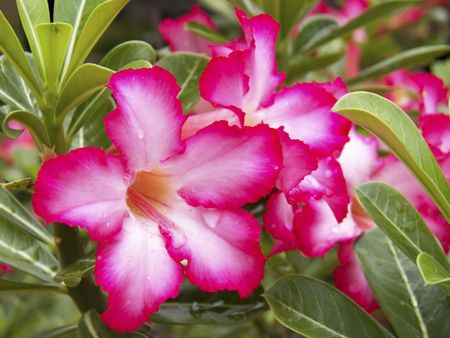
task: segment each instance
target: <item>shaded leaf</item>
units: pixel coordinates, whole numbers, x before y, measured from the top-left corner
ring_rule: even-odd
[[[78,285],[83,277],[93,271],[95,264],[95,259],[81,259],[76,262],[64,268],[58,272],[54,278],[55,282],[64,282],[65,285],[69,287],[74,287]]]
[[[205,25],[195,22],[187,22],[185,25],[186,30],[191,32],[201,37],[210,42],[219,44],[223,43],[227,41],[228,40],[217,32],[213,30],[209,27]]]
[[[287,82],[292,82],[296,80],[300,77],[311,71],[319,69],[324,69],[332,64],[333,64],[341,59],[344,52],[338,51],[336,52],[324,53],[318,56],[310,57],[303,56],[300,58],[292,58],[289,63]]]
[[[293,54],[308,49],[308,46],[312,45],[320,39],[331,31],[338,28],[338,24],[335,19],[331,16],[325,15],[315,15],[306,19],[302,25],[299,32],[296,36],[293,42]]]
[[[12,281],[0,278],[0,294],[4,293],[8,294],[13,293],[18,293],[41,292],[54,292],[66,294],[68,292],[65,288],[58,286],[54,284],[47,284],[27,283]]]
[[[276,318],[285,326],[299,334],[309,337],[345,337],[354,338],[369,337],[373,338],[382,337],[388,337],[393,338],[393,336],[353,301],[330,285],[309,277],[294,275],[282,277],[266,292],[265,296]]]
[[[113,70],[118,71],[128,64],[134,61],[139,60],[144,60],[148,61],[152,64],[156,59],[156,53],[151,45],[143,41],[128,41],[118,45],[109,51],[100,63],[101,66],[106,67]]]
[[[207,65],[209,58],[203,55],[185,52],[179,52],[175,53],[172,53],[162,58],[158,63],[162,67],[169,71],[176,77],[178,85],[182,88],[178,96],[181,99],[184,113],[188,113],[193,108],[200,98],[199,89],[199,81],[201,74]]]
[[[446,296],[443,290],[436,286],[425,286],[416,265],[387,238],[380,229],[376,229],[364,235],[356,244],[356,253],[361,266],[376,297],[384,313],[400,338],[428,337],[445,338],[450,330],[450,321],[446,320],[450,317],[450,298]]]
[[[25,178],[17,181],[8,182],[4,182],[0,183],[0,185],[1,189],[5,189],[21,191],[27,191],[32,192],[33,190],[33,186],[34,184],[33,179],[29,178]]]
[[[68,334],[74,333],[77,329],[77,325],[73,324],[75,325],[68,325],[62,326],[48,330],[34,334],[31,336],[24,337],[27,338],[56,338],[71,337],[73,336]]]
[[[342,97],[333,108],[333,111],[338,113],[348,118],[355,123],[371,132],[380,138],[409,169],[414,174],[425,189],[430,195],[446,219],[450,222],[450,188],[444,175],[422,135],[408,115],[392,102],[376,94],[364,92],[353,92]]]
[[[438,285],[442,287],[446,293],[450,296],[450,275],[449,270],[445,268],[430,255],[424,252],[419,254],[417,258],[417,264],[419,268],[421,274],[424,280],[427,285]]]

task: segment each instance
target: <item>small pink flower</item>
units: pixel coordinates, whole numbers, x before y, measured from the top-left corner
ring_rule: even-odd
[[[214,30],[217,29],[209,15],[202,11],[199,6],[194,6],[190,12],[176,19],[166,19],[162,21],[159,27],[160,32],[164,40],[169,43],[171,51],[186,51],[206,54],[210,55],[209,43],[201,37],[189,31],[185,28],[186,23],[196,23],[204,25]]]
[[[177,95],[180,90],[174,77],[162,68],[121,71],[114,75],[109,84],[119,107],[105,118],[106,133],[120,152],[120,156],[109,155],[99,148],[92,147],[75,150],[45,162],[38,175],[33,203],[36,212],[48,222],[62,222],[70,226],[82,226],[98,244],[95,274],[96,282],[110,294],[108,308],[102,315],[102,319],[116,331],[131,331],[137,328],[169,298],[177,297],[184,273],[193,284],[206,291],[237,290],[241,297],[248,296],[259,284],[263,276],[264,259],[259,244],[261,230],[255,218],[240,207],[270,193],[276,181],[281,163],[280,145],[275,131],[263,125],[252,128],[229,127],[225,122],[217,122],[182,141],[181,128],[185,121]]]
[[[31,135],[28,130],[23,128],[23,126],[14,120],[9,123],[9,127],[15,129],[19,130],[24,129],[23,133],[16,139],[10,139],[6,138],[0,141],[0,158],[8,162],[12,160],[12,153],[14,149],[21,148],[34,148],[34,141]]]

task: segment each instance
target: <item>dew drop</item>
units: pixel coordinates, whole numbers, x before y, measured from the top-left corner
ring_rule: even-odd
[[[100,255],[98,257],[97,255],[97,260],[100,260],[98,261],[102,260],[103,257]]]
[[[106,227],[110,227],[111,226],[111,222],[107,222],[106,225]]]
[[[151,280],[151,276],[149,275],[147,275],[146,278],[146,280],[150,281]]]
[[[332,171],[330,170],[326,170],[325,173],[325,177],[327,178],[331,178],[332,176]]]
[[[139,128],[137,131],[137,136],[139,139],[143,139],[144,137],[144,132],[143,130]]]

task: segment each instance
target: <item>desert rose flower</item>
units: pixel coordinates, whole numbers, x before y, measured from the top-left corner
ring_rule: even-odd
[[[181,129],[185,119],[177,96],[180,90],[174,77],[162,68],[154,67],[150,69],[128,70],[114,74],[109,84],[118,107],[105,118],[106,133],[119,151],[119,156],[111,155],[96,147],[78,149],[45,162],[38,175],[33,202],[34,210],[48,222],[61,222],[71,226],[82,226],[98,244],[95,272],[96,282],[109,294],[107,310],[101,315],[104,322],[117,331],[133,331],[147,320],[165,300],[177,296],[184,274],[194,284],[206,291],[237,290],[241,297],[246,297],[258,286],[263,276],[264,259],[259,244],[260,228],[255,218],[240,207],[270,193],[276,181],[281,162],[279,141],[275,132],[264,125],[241,128],[228,126],[225,122],[214,123],[191,137],[181,140]]]
[[[9,127],[20,130],[20,129],[24,129],[22,133],[19,137],[15,139],[11,139],[5,138],[0,141],[0,159],[8,162],[12,160],[12,153],[14,149],[21,148],[34,148],[34,141],[31,135],[28,130],[23,128],[24,127],[14,120],[9,123]]]
[[[190,12],[175,19],[166,19],[162,21],[159,27],[160,32],[164,40],[169,43],[170,49],[172,51],[186,51],[206,54],[210,55],[210,50],[208,46],[210,43],[201,37],[187,30],[185,26],[188,23],[196,23],[204,25],[215,31],[216,28],[212,20],[208,14],[201,10],[199,6],[194,6]]]

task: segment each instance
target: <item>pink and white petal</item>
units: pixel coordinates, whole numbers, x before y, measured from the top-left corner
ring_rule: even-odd
[[[248,90],[248,77],[244,72],[247,52],[235,52],[227,57],[213,57],[206,67],[200,78],[200,82],[199,87],[201,96],[206,100],[211,102],[214,106],[242,110],[244,97]]]
[[[212,19],[205,12],[201,10],[199,6],[194,6],[190,12],[175,19],[164,19],[159,26],[160,33],[165,41],[168,42],[172,51],[185,51],[210,54],[209,45],[208,41],[191,32],[187,31],[185,25],[188,23],[198,23],[206,26],[214,30],[216,29]]]
[[[118,72],[112,76],[109,85],[117,102],[117,108],[105,117],[105,129],[108,136],[121,153],[127,159],[128,167],[135,171],[144,170],[149,171],[162,160],[178,151],[181,145],[181,128],[185,120],[181,107],[181,103],[177,96],[180,90],[173,75],[162,68],[156,66],[151,68],[135,70],[131,69]]]
[[[380,161],[378,157],[378,142],[376,138],[372,136],[366,136],[360,135],[353,127],[349,134],[350,142],[346,143],[338,159],[347,183],[347,188],[351,195],[356,187],[357,186],[370,179],[372,175],[377,171],[380,165]]]
[[[362,232],[353,220],[349,212],[347,216],[341,223],[338,223],[329,205],[323,200],[318,201],[312,200],[305,205],[297,210],[294,220],[294,228],[298,239],[299,247],[302,253],[309,257],[323,256],[338,243],[355,238]]]
[[[235,40],[218,45],[210,45],[211,53],[213,57],[220,56],[228,57],[230,54],[236,51],[242,51],[248,48],[250,46],[244,38],[239,38]]]
[[[261,232],[258,222],[249,212],[240,209],[232,210],[220,210],[192,207],[182,203],[165,214],[173,224],[161,225],[161,230],[167,239],[167,248],[172,257],[178,261],[187,260],[186,270],[187,276],[191,283],[198,286],[204,291],[213,292],[221,290],[236,290],[241,297],[246,297],[259,285],[263,277],[265,260],[262,254],[259,243]]]
[[[182,266],[170,257],[165,246],[165,241],[159,231],[158,226],[154,221],[131,216],[124,220],[122,229],[117,235],[107,242],[102,242],[97,249],[97,255],[95,271],[96,283],[102,287],[108,294],[108,308],[101,316],[102,320],[111,328],[118,331],[134,331],[149,319],[151,315],[158,310],[160,305],[168,299],[177,297],[183,277],[183,271]]]
[[[282,192],[275,192],[269,199],[266,204],[266,211],[263,217],[263,223],[265,228],[274,238],[283,242],[296,242],[296,236],[293,228],[294,226],[294,206],[288,203],[287,199]]]
[[[435,156],[439,158],[446,155],[446,154],[450,154],[450,116],[443,114],[431,114],[420,117],[420,126],[422,134],[433,151]]]
[[[437,238],[441,244],[445,252],[448,253],[450,249],[450,227],[448,223],[444,218],[439,211],[437,207],[432,204],[428,203],[424,203],[417,207],[422,217],[430,229]]]
[[[351,122],[344,118],[330,111],[336,101],[335,97],[318,85],[311,83],[303,83],[282,90],[275,95],[274,102],[271,106],[259,110],[255,115],[258,120],[266,123],[273,128],[284,127],[284,131],[288,133],[291,139],[298,139],[309,145],[315,155],[322,157],[333,155],[338,155],[344,145],[348,140],[348,133],[351,127]]]
[[[447,104],[447,88],[446,90],[443,80],[433,74],[416,72],[411,72],[410,75],[411,81],[415,83],[417,87],[417,92],[420,96],[420,106],[419,110],[422,115],[433,114],[438,113],[438,108],[439,104]]]
[[[173,177],[178,194],[193,206],[216,207],[222,209],[239,207],[247,203],[255,202],[260,198],[269,194],[275,185],[281,165],[282,157],[277,132],[264,125],[259,125],[255,127],[230,127],[224,120],[213,124],[201,130],[193,136],[185,140],[186,146],[185,152],[163,163],[166,172]]]
[[[312,154],[308,146],[301,141],[297,140],[291,140],[288,134],[280,129],[277,131],[282,148],[283,158],[283,168],[281,169],[277,183],[277,187],[282,190],[288,197],[292,189],[293,189],[303,180],[305,176],[309,175],[312,171],[317,169],[318,164],[316,159]]]
[[[342,243],[338,251],[338,255],[341,265],[334,270],[333,275],[336,287],[352,299],[362,307],[369,313],[379,308],[379,306],[368,284],[368,282],[353,253],[353,241],[347,241],[349,242]]]
[[[333,212],[338,222],[342,221],[347,214],[350,198],[346,186],[346,182],[341,168],[337,160],[332,157],[329,157],[318,162],[318,168],[309,175],[304,178],[296,188],[292,189],[288,197],[289,203],[300,202],[308,202],[309,199],[313,199],[317,200],[322,199],[327,203]]]
[[[47,161],[43,164],[39,172],[32,201],[35,212],[47,222],[60,222],[72,226],[80,226],[86,229],[95,241],[105,240],[120,230],[123,219],[127,213],[126,192],[132,178],[128,176],[123,162],[119,157],[107,155],[101,148],[90,147],[75,150]]]
[[[213,110],[208,112],[189,115],[187,119],[182,128],[182,139],[195,135],[198,131],[218,121],[227,121],[229,126],[241,126],[241,120],[237,114],[231,110],[225,108],[221,109]]]
[[[338,77],[333,81],[331,82],[312,82],[311,84],[315,85],[325,90],[330,94],[337,100],[347,93],[348,93],[348,90],[346,85],[342,78]]]
[[[268,256],[271,257],[280,253],[289,251],[298,250],[299,250],[299,246],[298,241],[286,242],[281,241],[279,240],[275,240],[274,244]]]
[[[278,72],[277,68],[276,53],[276,43],[280,26],[270,15],[263,14],[248,18],[243,11],[236,9],[236,14],[240,23],[249,47],[249,57],[246,66],[246,73],[249,77],[249,91],[245,98],[245,111],[255,111],[261,106],[267,105],[272,101],[274,90],[285,80],[285,75]]]

